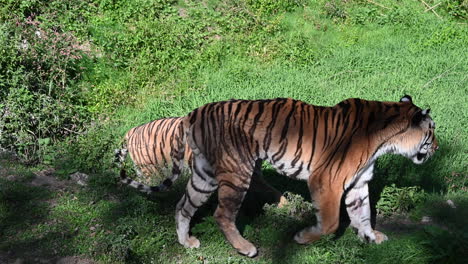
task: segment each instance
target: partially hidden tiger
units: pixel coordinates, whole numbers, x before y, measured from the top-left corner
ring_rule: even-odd
[[[257,248],[241,235],[235,224],[236,216],[256,170],[261,162],[266,161],[279,172],[291,178],[306,181],[316,210],[316,224],[296,232],[294,239],[299,245],[317,241],[321,236],[335,232],[339,224],[340,203],[343,197],[351,225],[362,240],[379,244],[387,239],[386,235],[372,228],[368,184],[373,177],[374,164],[377,158],[387,153],[398,154],[406,157],[416,164],[421,164],[434,154],[439,147],[434,133],[435,125],[429,114],[430,109],[422,109],[414,105],[410,96],[406,95],[397,102],[370,101],[361,99],[348,99],[330,107],[314,106],[298,100],[281,98],[268,100],[234,100],[210,103],[196,109],[176,122],[182,122],[178,136],[182,142],[171,146],[174,162],[173,177],[177,178],[187,146],[191,149],[192,174],[187,184],[186,191],[176,208],[176,226],[179,243],[189,248],[197,248],[201,245],[197,238],[189,234],[190,220],[197,210],[217,189],[218,205],[214,213],[214,218],[230,244],[241,254],[251,257],[257,256]]]
[[[182,173],[184,169],[190,168],[190,162],[192,159],[192,152],[190,148],[182,146],[183,142],[183,129],[181,126],[183,118],[179,117],[171,117],[155,120],[130,129],[124,136],[122,147],[115,150],[115,161],[120,169],[120,181],[144,193],[149,194],[168,190],[179,177]],[[286,199],[280,192],[265,181],[262,174],[261,165],[260,161],[256,166],[252,173],[252,178],[253,182],[252,186],[253,198],[263,195],[264,199],[260,200],[272,203],[277,203],[281,207],[286,203]],[[137,175],[143,181],[138,181],[133,179],[128,176],[124,163],[128,154],[130,154],[130,158]],[[145,183],[157,181],[168,174],[170,175],[158,185],[152,186]],[[182,153],[177,151],[182,148]],[[173,167],[173,163],[179,164]]]

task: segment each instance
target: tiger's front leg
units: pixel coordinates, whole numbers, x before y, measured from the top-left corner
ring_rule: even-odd
[[[350,189],[346,195],[345,202],[347,211],[351,221],[351,226],[357,229],[359,237],[363,240],[373,242],[379,244],[388,239],[386,235],[378,231],[372,229],[371,224],[371,215],[369,201],[368,184],[366,183],[361,186]]]
[[[330,234],[335,232],[339,225],[339,217],[341,197],[343,192],[341,186],[331,186],[327,188],[317,188],[311,190],[313,203],[317,210],[316,215],[317,222],[315,226],[308,227],[297,233],[294,237],[295,241],[300,244],[308,244],[320,239],[322,235]]]
[[[195,237],[189,235],[190,222],[192,217],[198,209],[200,207],[208,200],[211,195],[217,188],[217,183],[208,172],[212,169],[207,163],[203,156],[199,156],[196,156],[192,164],[192,175],[187,184],[186,191],[184,195],[177,205],[175,218],[176,220],[176,229],[179,243],[188,248],[198,248],[200,244],[199,240]]]

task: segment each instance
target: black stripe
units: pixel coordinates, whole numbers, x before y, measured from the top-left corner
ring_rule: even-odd
[[[258,111],[253,120],[253,123],[249,131],[249,135],[251,142],[252,143],[253,143],[254,137],[254,133],[258,124],[258,122],[261,116],[263,115],[264,111],[264,102],[260,102],[256,105],[258,105]],[[258,150],[257,152],[257,157],[258,155]]]
[[[324,125],[324,139],[322,147],[322,151],[324,150],[327,143],[328,137],[328,116],[329,112],[328,109],[324,111],[323,119]]]
[[[309,161],[307,166],[307,170],[310,170],[311,163],[315,153],[316,143],[316,142],[318,131],[319,120],[317,110],[316,108],[313,108],[314,113],[313,122],[313,127],[311,131],[313,134],[312,147]]]
[[[197,108],[189,114],[190,118],[190,124],[196,123],[195,122],[197,118],[197,113],[199,109],[200,108]]]
[[[296,179],[298,175],[302,172],[303,168],[303,163],[302,161],[297,171],[290,175],[291,178]]]
[[[280,141],[283,141],[286,137],[290,126],[290,122],[291,118],[296,110],[296,102],[294,99],[292,102],[291,109],[288,114],[285,120],[285,122],[282,131],[280,139]]]
[[[225,186],[230,188],[237,192],[242,193],[240,192],[245,192],[249,189],[244,187],[238,186],[237,186],[231,182],[229,182],[225,180],[221,180],[218,184],[218,185],[220,188]]]
[[[264,140],[264,144],[263,147],[265,152],[268,152],[272,139],[272,131],[275,126],[276,122],[278,118],[278,113],[281,109],[284,104],[286,99],[277,99],[271,102],[273,102],[271,121],[272,120],[268,126],[267,125],[266,136]]]
[[[381,129],[384,129],[391,123],[401,115],[399,114],[395,114],[393,115],[392,115],[384,120],[383,125]]]
[[[199,208],[201,205],[199,206],[194,203],[191,198],[189,194],[187,188],[185,194],[185,195],[187,199],[185,200],[189,202],[191,206],[195,208]]]
[[[287,140],[286,142],[281,144],[280,148],[276,153],[272,155],[272,158],[273,162],[276,162],[280,160],[284,155],[286,151],[288,143],[287,144]]]
[[[200,193],[202,193],[209,194],[211,193],[216,189],[212,190],[204,190],[198,187],[194,184],[193,180],[190,180],[191,187],[196,191]]]

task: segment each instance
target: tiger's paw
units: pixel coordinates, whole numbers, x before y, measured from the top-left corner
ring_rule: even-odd
[[[375,240],[373,242],[377,244],[380,244],[385,241],[388,240],[388,237],[383,233],[376,230],[373,230],[373,232],[375,236]]]
[[[196,237],[192,236],[189,236],[182,244],[187,248],[199,248],[200,246],[200,242]]]
[[[311,243],[320,239],[321,235],[318,233],[308,232],[307,230],[303,230],[299,232],[294,236],[294,240],[299,244],[307,244]]]
[[[246,256],[251,257],[251,258],[256,256],[258,252],[256,248],[253,244],[246,240],[236,247],[236,248],[239,253]]]

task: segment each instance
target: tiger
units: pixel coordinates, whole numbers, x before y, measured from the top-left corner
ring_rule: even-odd
[[[386,235],[372,228],[368,184],[373,177],[373,170],[376,159],[386,153],[398,154],[406,157],[416,164],[422,164],[439,148],[434,132],[435,124],[429,115],[430,109],[422,109],[413,104],[411,96],[405,95],[397,102],[370,101],[356,98],[347,99],[333,106],[316,106],[289,98],[282,98],[263,100],[234,100],[209,103],[190,112],[183,120],[184,139],[192,152],[192,174],[187,184],[186,191],[176,208],[176,230],[179,243],[188,248],[198,248],[201,242],[189,233],[190,221],[197,209],[205,203],[216,189],[219,203],[213,215],[226,239],[240,254],[252,257],[257,255],[257,248],[241,235],[235,224],[237,213],[251,182],[251,175],[259,161],[267,161],[279,172],[291,178],[306,181],[308,186],[315,209],[316,223],[297,232],[293,239],[300,244],[307,244],[319,240],[321,236],[335,232],[339,224],[340,203],[343,197],[350,222],[361,240],[379,244],[388,239]]]
[[[182,134],[183,132],[181,124],[183,119],[182,117],[169,117],[152,121],[132,128],[125,134],[121,148],[115,150],[114,161],[120,169],[120,181],[146,194],[150,195],[154,193],[168,190],[179,177],[182,174],[183,170],[190,169],[190,162],[192,159],[192,152],[189,147],[185,147],[183,152],[177,152],[184,143]],[[260,197],[259,193],[264,194],[266,203],[277,203],[279,207],[284,206],[287,202],[286,198],[277,189],[270,185],[264,180],[261,169],[262,163],[258,162],[252,174],[253,183],[252,190],[254,197]],[[132,160],[136,174],[146,182],[150,181],[154,178],[160,178],[158,176],[167,174],[168,170],[172,167],[171,175],[158,185],[152,186],[137,181],[127,176],[127,173],[123,165],[129,153]],[[172,165],[177,163],[177,167]]]

